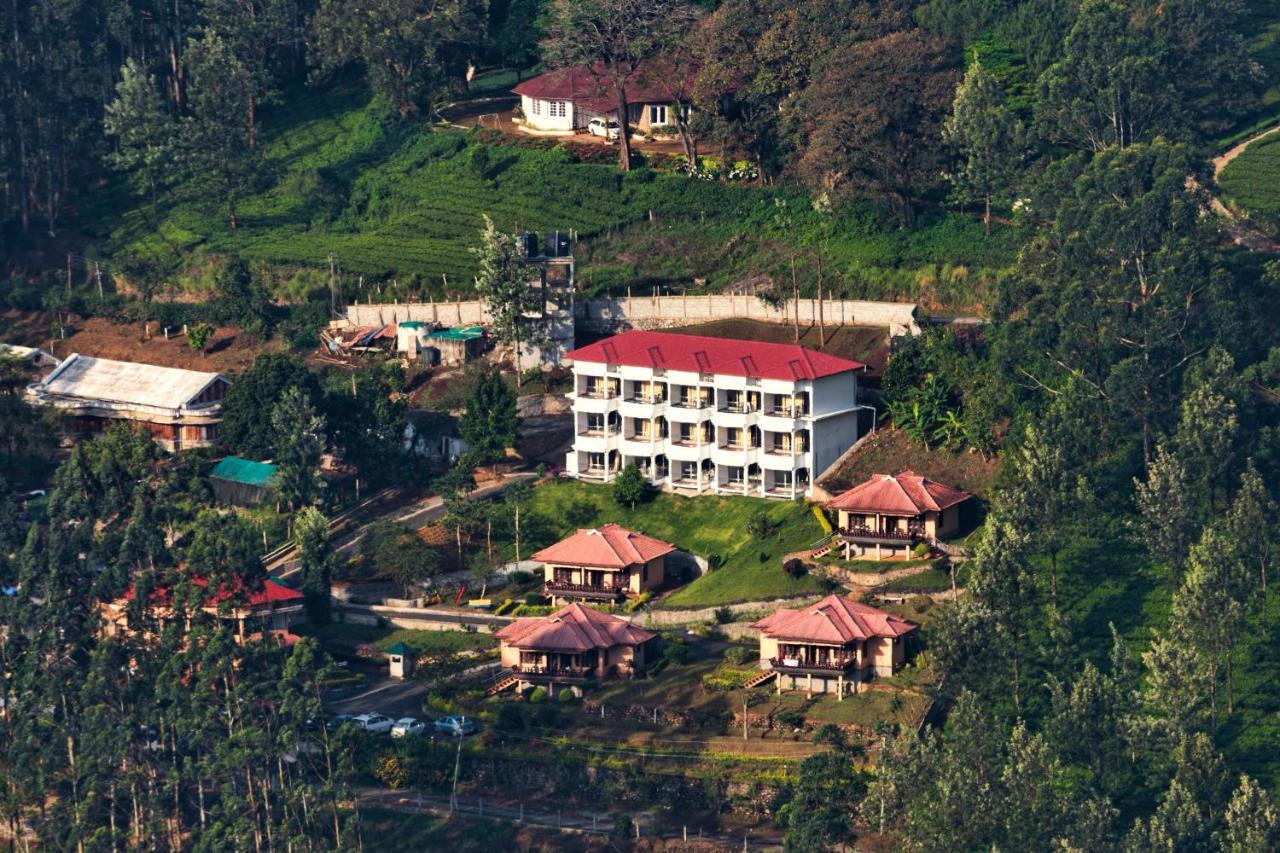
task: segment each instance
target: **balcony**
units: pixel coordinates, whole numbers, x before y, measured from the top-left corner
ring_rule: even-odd
[[[622,400],[620,407],[620,413],[625,417],[633,417],[646,419],[655,417],[662,414],[665,409],[665,400],[660,397],[647,397],[633,396]]]
[[[790,658],[786,657],[769,659],[771,668],[782,673],[836,675],[845,673],[857,665],[857,656],[853,653],[836,653],[828,655],[809,658],[804,657]]]
[[[926,535],[923,523],[911,523],[906,528],[878,529],[865,525],[850,525],[840,530],[840,536],[847,541],[859,543],[900,545],[905,544],[911,544],[925,539]]]
[[[541,680],[552,681],[585,681],[595,676],[593,668],[581,666],[574,667],[542,666],[528,664],[518,664],[511,667],[511,672],[525,680],[537,681]]]
[[[621,429],[615,428],[602,430],[598,429],[587,429],[578,432],[574,444],[576,450],[587,452],[601,452],[617,448]]]
[[[544,582],[544,595],[568,595],[587,598],[613,599],[626,592],[626,583],[618,582],[610,584],[578,584],[565,581],[552,580]]]
[[[775,408],[762,411],[758,422],[762,429],[772,432],[787,433],[805,426],[807,415],[802,408]]]
[[[657,447],[664,444],[667,436],[656,433],[650,435],[638,434],[623,436],[623,451],[630,451],[634,454],[650,455]]]
[[[714,445],[710,440],[700,442],[689,440],[672,440],[666,446],[666,453],[669,459],[676,461],[699,461],[710,458]]]
[[[578,392],[572,395],[570,401],[575,411],[587,413],[602,413],[616,411],[619,406],[621,395],[615,391],[588,389],[586,391]]]

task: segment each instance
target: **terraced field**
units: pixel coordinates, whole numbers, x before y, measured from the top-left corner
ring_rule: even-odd
[[[105,192],[85,220],[105,222],[101,234],[111,251],[143,243],[187,256],[195,270],[200,259],[233,251],[279,268],[282,278],[304,276],[312,287],[326,284],[330,254],[334,255],[350,296],[373,297],[394,280],[397,294],[438,295],[467,289],[476,267],[468,248],[476,243],[482,214],[487,213],[504,229],[577,231],[580,280],[594,292],[622,292],[631,285],[713,290],[745,280],[786,280],[796,257],[801,290],[813,292],[817,257],[824,258],[827,292],[870,297],[919,296],[926,301],[958,307],[982,303],[984,290],[1012,260],[1016,243],[1010,229],[985,240],[975,218],[926,210],[916,230],[889,228],[873,205],[861,205],[830,214],[817,211],[806,194],[795,190],[695,180],[673,172],[640,170],[624,176],[608,163],[585,162],[568,146],[432,126],[422,120],[404,121],[352,83],[322,89],[291,91],[267,117],[263,133],[266,174],[257,191],[238,205],[239,228],[231,232],[216,207],[176,186],[155,210],[116,189]],[[361,278],[366,290],[351,292]]]

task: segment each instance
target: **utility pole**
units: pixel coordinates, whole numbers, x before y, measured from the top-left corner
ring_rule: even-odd
[[[66,292],[68,297],[70,297],[72,290],[72,254],[68,252],[67,257],[66,286]]]
[[[745,743],[748,739],[748,722],[747,718],[748,706],[748,697],[744,693],[743,700],[743,738]]]
[[[825,348],[826,344],[826,335],[824,309],[823,280],[823,273],[822,258],[820,254],[817,259],[817,285],[818,315],[820,334],[820,346]]]
[[[104,298],[100,266],[96,260],[95,262],[95,277],[97,285],[97,288],[100,299]]]
[[[450,815],[452,815],[456,807],[457,801],[457,797],[456,792],[460,767],[460,757],[462,742],[462,737],[458,734],[457,739],[458,743],[455,761],[455,766],[450,801]]]
[[[331,252],[329,256],[330,274],[329,286],[331,299],[331,313],[336,313],[336,301],[337,297],[336,290],[336,256]]]

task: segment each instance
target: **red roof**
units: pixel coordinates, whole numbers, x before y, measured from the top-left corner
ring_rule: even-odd
[[[655,635],[623,619],[588,608],[575,602],[548,616],[521,618],[499,630],[495,635],[503,644],[522,649],[576,653],[596,649],[603,650],[618,645],[639,645],[653,639]]]
[[[793,345],[649,331],[629,331],[571,351],[566,357],[572,360],[682,371],[796,381],[816,379],[862,368],[864,364]]]
[[[640,565],[676,550],[675,546],[661,540],[631,531],[611,523],[595,529],[580,529],[571,536],[534,554],[532,559],[547,563],[622,569],[635,565]]]
[[[522,82],[512,89],[512,93],[536,99],[573,101],[580,106],[600,112],[616,110],[615,96],[610,90],[605,73],[594,74],[586,67],[550,70]],[[626,82],[628,104],[668,103],[687,99],[696,69],[690,66],[682,76],[664,64],[639,66],[628,75]]]
[[[843,645],[856,640],[899,637],[916,629],[916,625],[904,619],[842,596],[833,594],[806,608],[799,610],[781,609],[752,625],[767,637],[783,640]]]
[[[269,579],[264,581],[263,586],[260,590],[250,593],[247,597],[248,607],[255,607],[278,604],[283,602],[300,601],[305,597],[302,593]],[[218,590],[216,595],[211,595],[204,601],[204,606],[210,607],[232,598],[237,591],[225,585]],[[151,593],[151,600],[156,603],[167,604],[171,601],[171,588],[164,586],[157,586]],[[193,577],[192,583],[202,588],[207,588],[208,580],[202,577]],[[124,594],[125,600],[132,600],[135,595],[135,586],[131,584]]]
[[[929,479],[910,471],[903,471],[895,475],[876,474],[864,482],[842,493],[827,504],[827,508],[850,511],[875,512],[897,515],[915,516],[927,511],[937,512],[960,503],[970,498],[970,493]]]

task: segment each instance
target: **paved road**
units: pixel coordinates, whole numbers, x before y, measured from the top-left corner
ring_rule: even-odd
[[[447,795],[373,788],[360,788],[355,791],[357,800],[361,805],[387,808],[404,812],[444,815],[453,814],[542,827],[581,834],[606,836],[615,832],[615,814],[605,811],[551,811],[543,804],[534,803],[526,807],[517,801],[484,798],[469,794],[459,797],[452,805]],[[660,838],[671,840],[700,840],[726,850],[780,850],[780,845],[773,839],[754,839],[749,832],[744,836],[732,837],[720,834],[705,834],[695,827],[676,832],[659,833]],[[654,838],[653,834],[644,827],[642,821],[641,838]]]
[[[384,676],[373,680],[359,692],[328,704],[328,708],[331,713],[356,715],[369,712],[378,712],[394,718],[407,716],[424,717],[422,703],[428,688],[421,682],[414,680],[401,681]]]

